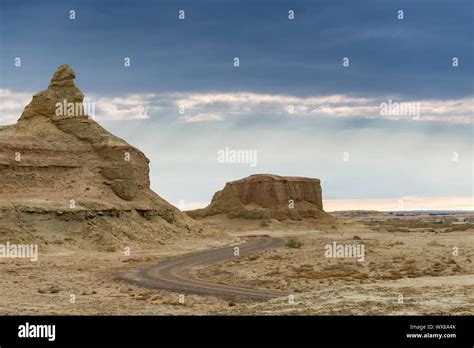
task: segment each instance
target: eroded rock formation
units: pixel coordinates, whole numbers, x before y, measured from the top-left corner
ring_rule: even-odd
[[[0,127],[0,238],[20,238],[35,232],[39,239],[58,241],[67,237],[86,236],[101,245],[113,244],[125,237],[133,240],[162,239],[168,234],[189,231],[197,226],[194,221],[150,190],[148,159],[142,152],[121,139],[111,134],[76,106],[82,106],[84,96],[74,83],[75,73],[68,65],[62,65],[55,73],[48,88],[35,95],[15,125]],[[66,110],[70,107],[77,112],[72,114]]]
[[[323,210],[321,185],[319,179],[300,177],[288,177],[266,174],[257,174],[236,181],[228,182],[222,190],[215,193],[209,206],[203,209],[199,209],[187,212],[189,216],[200,218],[220,214],[225,214],[230,218],[293,220],[301,220],[305,218],[320,218],[326,216]]]

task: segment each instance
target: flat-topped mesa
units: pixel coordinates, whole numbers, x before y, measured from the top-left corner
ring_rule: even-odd
[[[226,183],[225,187],[220,191],[216,192],[209,206],[205,208],[186,212],[193,217],[205,217],[220,214],[225,214],[230,218],[241,218],[254,219],[271,218],[279,220],[300,220],[304,218],[319,218],[325,215],[323,210],[321,185],[319,179],[300,177],[287,177],[269,174],[256,174],[242,179]]]

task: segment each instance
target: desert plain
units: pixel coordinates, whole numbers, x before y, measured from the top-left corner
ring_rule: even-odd
[[[474,313],[474,230],[471,224],[459,224],[440,221],[438,216],[428,216],[424,219],[373,212],[353,212],[317,228],[292,228],[291,224],[276,223],[264,228],[241,221],[226,222],[226,232],[217,229],[225,218],[218,216],[206,222],[215,232],[198,235],[189,234],[153,244],[131,243],[105,251],[83,250],[80,245],[71,245],[66,237],[56,237],[53,242],[41,247],[39,259],[36,263],[26,259],[5,259],[1,260],[0,275],[3,284],[0,290],[0,312],[4,315],[36,315],[40,314],[67,315],[403,315],[464,315]],[[143,268],[154,262],[201,250],[217,248],[227,245],[238,245],[258,236],[266,236],[297,240],[297,245],[289,243],[247,256],[194,269],[195,276],[206,281],[257,289],[281,291],[293,295],[292,300],[285,296],[263,301],[255,301],[242,298],[232,299],[146,288],[126,281],[120,276],[132,270]],[[326,258],[325,245],[334,243],[363,243],[365,247],[365,258],[363,262],[348,258]]]

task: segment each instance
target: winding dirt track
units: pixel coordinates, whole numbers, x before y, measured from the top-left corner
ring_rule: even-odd
[[[235,245],[221,248],[192,253],[175,258],[159,262],[144,269],[138,271],[132,276],[125,277],[125,279],[139,285],[150,288],[156,288],[169,290],[184,293],[217,296],[230,299],[247,299],[257,301],[263,301],[278,297],[286,296],[286,293],[274,291],[231,286],[214,282],[196,277],[192,272],[198,267],[207,266],[239,257],[243,257],[266,249],[280,246],[284,244],[284,240],[275,238],[264,237],[254,239],[239,245],[239,256],[234,256],[234,251]]]

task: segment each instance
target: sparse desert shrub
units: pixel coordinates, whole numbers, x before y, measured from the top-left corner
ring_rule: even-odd
[[[280,271],[278,270],[273,270],[265,274],[265,276],[272,276],[279,275],[280,273]]]
[[[105,251],[108,252],[115,252],[117,250],[116,246],[112,245],[109,245],[105,247]]]
[[[394,280],[402,278],[402,274],[397,270],[392,270],[389,277],[390,279],[394,279]]]
[[[445,229],[443,232],[447,233],[451,232],[460,231],[464,231],[474,227],[471,225],[467,224],[465,225],[455,225],[451,227]]]
[[[178,306],[184,306],[185,304],[178,301],[168,300],[166,300],[161,303],[165,305]]]
[[[289,238],[286,244],[287,247],[292,248],[297,248],[299,249],[304,244],[296,238],[292,237],[290,238]]]
[[[408,233],[411,231],[407,228],[398,228],[400,227],[392,228],[388,227],[387,230],[389,232],[399,232]]]
[[[429,242],[428,245],[431,246],[442,246],[437,240],[433,240]]]
[[[274,255],[272,255],[267,258],[270,260],[281,260],[284,258],[280,255],[276,254]]]
[[[271,224],[271,219],[263,218],[260,222],[260,226],[263,227],[269,227]]]
[[[56,286],[51,286],[49,290],[49,292],[53,294],[58,293],[60,292],[60,288]]]
[[[354,235],[353,238],[355,240],[361,240],[361,239],[358,235]]]

